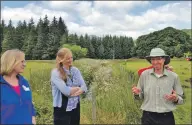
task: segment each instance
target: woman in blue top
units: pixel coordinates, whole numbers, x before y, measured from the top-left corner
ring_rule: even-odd
[[[0,85],[1,89],[0,100],[1,98],[0,105],[1,107],[0,112],[0,116],[1,116],[0,120],[0,124],[36,124],[35,117],[35,110],[32,101],[32,96],[30,87],[28,82],[24,77],[19,74],[23,72],[26,65],[25,60],[25,55],[22,51],[15,49],[13,50],[8,50],[1,56],[1,60]]]
[[[76,67],[72,66],[73,59],[72,54],[72,53],[69,49],[65,48],[61,48],[58,52],[57,54],[56,61],[56,68],[52,70],[51,75],[51,80],[52,90],[53,100],[54,114],[53,112],[54,118],[54,124],[57,125],[79,125],[80,123],[80,99],[79,95],[87,91],[87,88],[82,76],[80,72]]]

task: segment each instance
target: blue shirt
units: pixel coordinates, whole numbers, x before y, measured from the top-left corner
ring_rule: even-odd
[[[87,92],[87,87],[79,70],[75,67],[71,67],[70,71],[65,69],[64,69],[66,73],[71,75],[71,77],[68,76],[67,78],[67,82],[65,83],[63,79],[60,77],[60,73],[59,72],[56,68],[52,70],[51,75],[52,94],[53,96],[53,107],[61,107],[62,105],[62,94],[63,94],[68,97],[68,105],[67,103],[68,111],[69,111],[75,108],[76,108],[76,100],[79,101],[79,96],[77,97],[70,97],[71,86],[72,87],[77,86],[81,88],[84,92]]]
[[[30,87],[27,80],[23,77],[20,75],[17,76],[19,81],[20,91],[20,95],[17,94],[11,86],[10,84],[5,81],[2,75],[0,75],[0,82],[1,92],[0,96],[1,100],[1,105],[0,103],[1,109],[0,113],[1,119],[0,118],[1,123],[0,124],[32,124],[32,116],[35,116],[35,110],[32,101],[32,95]]]

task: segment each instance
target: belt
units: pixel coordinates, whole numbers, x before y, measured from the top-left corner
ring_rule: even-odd
[[[154,115],[168,115],[172,114],[172,111],[168,112],[165,112],[161,113],[155,112],[143,111],[143,113]]]

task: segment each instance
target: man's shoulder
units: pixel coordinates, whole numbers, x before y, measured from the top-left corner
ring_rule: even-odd
[[[142,75],[146,75],[150,74],[153,70],[153,68],[150,68],[145,70],[140,74]]]
[[[148,69],[150,69],[154,67],[152,66],[147,66],[149,67],[142,68],[138,70],[138,74],[139,76],[143,73],[142,72]]]
[[[166,70],[168,74],[168,76],[175,77],[175,78],[178,77],[178,76],[179,75],[174,72],[166,69]]]

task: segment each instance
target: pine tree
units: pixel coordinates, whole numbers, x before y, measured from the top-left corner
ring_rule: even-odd
[[[115,50],[114,54],[115,52],[114,58],[117,59],[121,59],[122,57],[121,53],[121,49],[120,38],[116,36],[113,37],[114,45],[114,52]]]
[[[113,44],[112,37],[108,35],[104,37],[103,46],[104,44],[104,55],[105,59],[112,59],[113,57]]]
[[[15,43],[15,38],[14,40],[15,33],[15,29],[12,24],[12,20],[9,20],[9,24],[8,24],[6,33],[2,44],[2,50],[3,52],[9,49],[13,49],[16,48]]]
[[[95,57],[93,58],[99,58],[100,57],[99,52],[99,46],[100,44],[98,39],[100,39],[98,37],[94,36],[92,36],[91,41],[92,46],[93,45],[95,52],[94,50],[95,54],[94,53]]]
[[[4,20],[2,20],[0,26],[0,55],[2,51],[2,42],[4,38],[4,33],[5,25]]]
[[[49,59],[54,59],[57,52],[60,46],[60,42],[59,29],[57,27],[58,23],[55,17],[54,17],[52,22],[50,26],[50,31],[48,37],[49,35],[49,40],[47,46],[48,46],[47,51],[47,52],[49,55]]]
[[[104,57],[104,49],[103,42],[101,38],[100,37],[98,41],[100,45],[98,47],[98,51],[97,49],[98,54],[98,58],[103,59]]]
[[[25,35],[25,31],[23,30],[25,30],[23,26],[23,23],[20,21],[19,21],[15,30],[14,40],[15,42],[14,41],[15,45],[14,43],[15,48],[21,49],[24,43],[24,40],[26,36]]]
[[[95,49],[92,44],[91,41],[88,48],[89,54],[88,52],[88,56],[91,58],[95,58]]]
[[[43,20],[43,21],[40,19],[38,27],[38,31],[37,44],[35,47],[34,55],[35,55],[37,59],[48,59],[49,57],[49,55],[47,51],[47,43],[49,40],[49,21],[47,16],[46,14]]]
[[[124,37],[123,36],[122,47],[122,54],[124,59],[130,58],[131,57],[132,49],[134,46],[133,39],[132,38]]]
[[[33,50],[33,57],[32,58],[37,60],[42,59],[41,57],[43,53],[44,41],[43,25],[43,22],[41,18],[40,19],[37,25],[38,25],[37,34],[38,34],[37,38],[37,42],[34,49]]]
[[[60,41],[60,45],[62,46],[63,44],[67,44],[68,42],[68,36],[65,34],[63,34]]]
[[[87,33],[86,35],[85,33],[84,40],[82,47],[84,48],[88,48],[90,43],[90,38]]]
[[[60,39],[65,33],[65,36],[68,36],[68,30],[66,25],[65,24],[64,19],[63,21],[62,17],[59,17],[58,26],[59,31],[59,35]]]
[[[77,45],[81,46],[82,48],[84,44],[84,39],[83,35],[80,35]]]
[[[33,56],[33,50],[35,47],[37,43],[37,36],[36,27],[35,27],[33,19],[31,19],[28,25],[28,32],[29,30],[28,36],[25,43],[24,44],[23,48],[22,49],[24,50],[25,54],[25,58],[28,59],[34,59]]]

